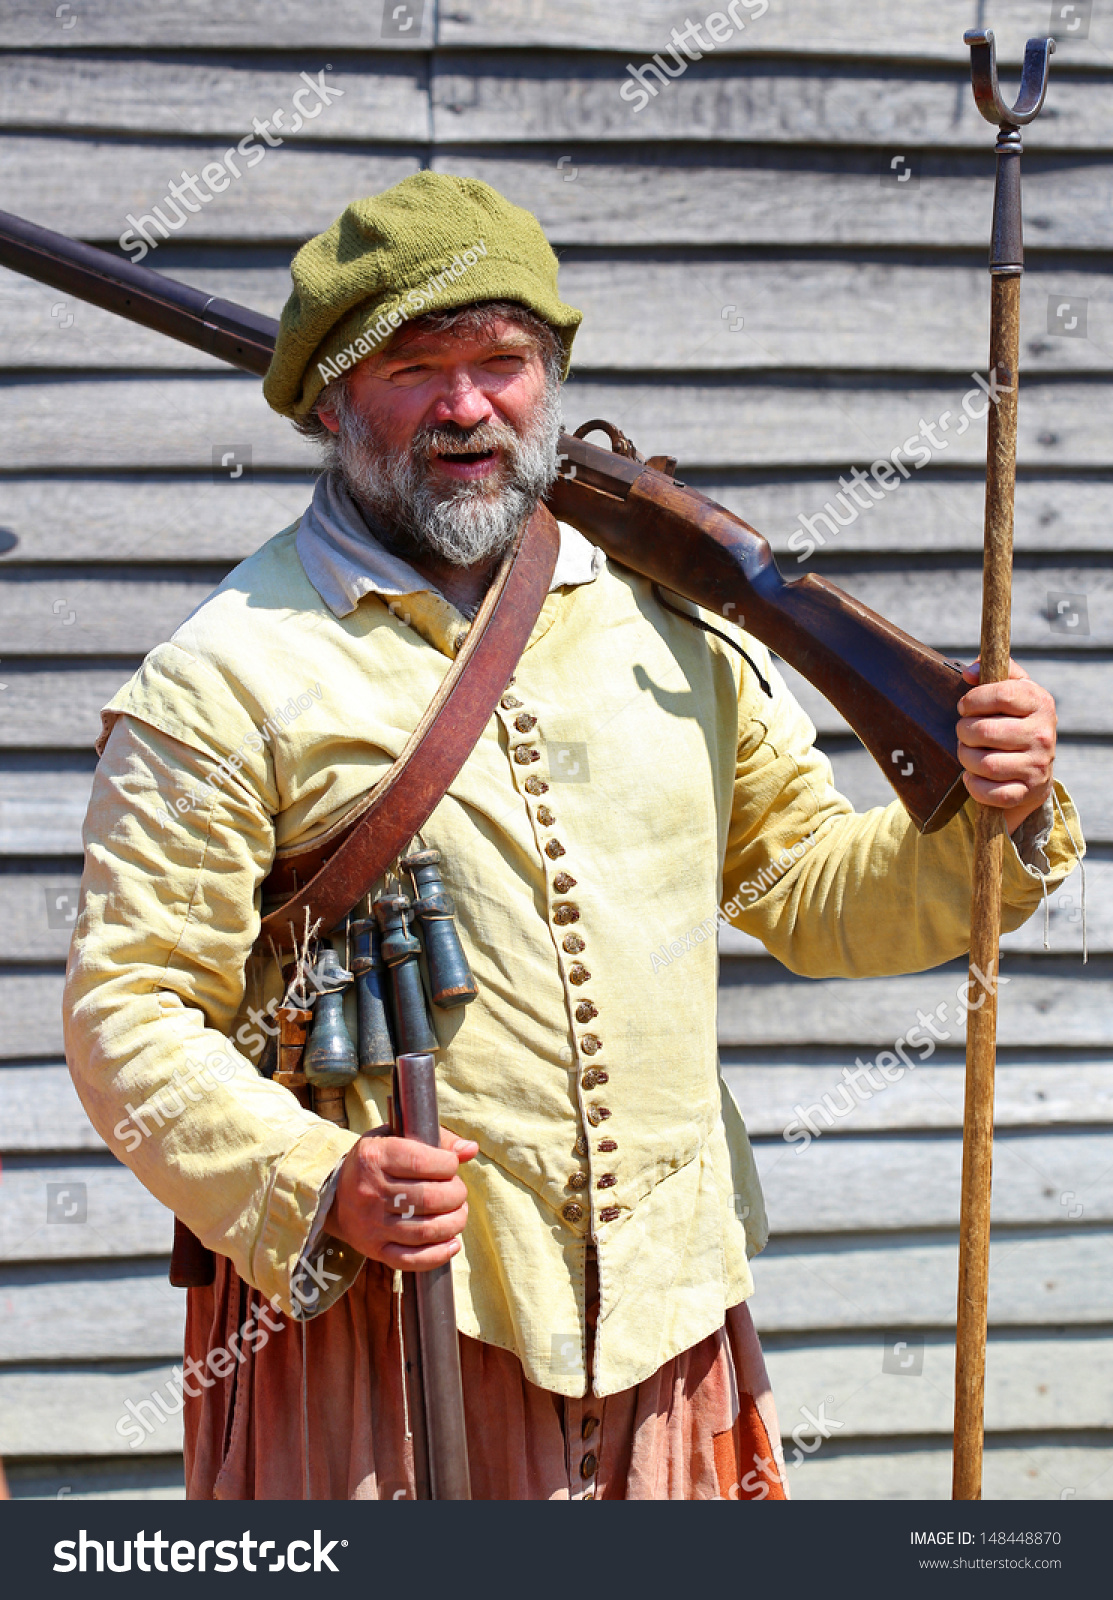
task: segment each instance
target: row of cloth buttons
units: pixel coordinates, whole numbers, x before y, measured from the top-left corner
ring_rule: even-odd
[[[560,940],[561,951],[573,958],[567,968],[568,983],[578,989],[590,982],[591,972],[579,958],[588,948],[581,931],[566,932]],[[499,704],[504,711],[517,713],[511,727],[524,736],[534,732],[538,720],[508,688]],[[574,901],[562,900],[553,907],[552,918],[555,927],[573,929],[581,916],[580,908]],[[517,766],[530,766],[540,760],[541,752],[534,744],[522,743],[513,750],[512,757]],[[573,1010],[576,1021],[582,1025],[593,1022],[600,1015],[593,1001],[585,996],[578,1000]],[[604,1068],[591,1066],[581,1076],[581,1087],[589,1092],[607,1083],[609,1076]],[[577,886],[577,879],[564,867],[552,877],[553,893],[564,896]],[[579,1039],[580,1053],[591,1058],[603,1050],[603,1040],[594,1032],[584,1032]],[[534,773],[524,780],[523,787],[530,798],[539,799],[550,791],[548,783]],[[612,1116],[609,1107],[592,1102],[586,1108],[586,1120],[595,1129]],[[536,806],[534,815],[540,828],[547,831],[555,826],[558,818],[547,802]],[[554,863],[568,854],[562,842],[555,836],[546,839],[542,847],[545,858]],[[582,1222],[586,1208],[575,1198],[562,1206],[562,1215],[569,1224]],[[576,1194],[590,1187],[590,1174],[580,1169],[569,1176],[568,1187]],[[574,1146],[576,1155],[586,1159],[591,1155],[587,1137],[581,1133]],[[605,1191],[616,1186],[617,1176],[606,1172],[598,1178],[596,1187]],[[610,1204],[599,1211],[600,1221],[614,1221],[620,1214],[620,1208]],[[607,1155],[619,1148],[614,1138],[603,1138],[596,1149]]]

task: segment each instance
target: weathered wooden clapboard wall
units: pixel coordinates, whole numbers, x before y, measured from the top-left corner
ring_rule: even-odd
[[[618,86],[694,12],[673,0],[467,0],[464,5],[226,0],[7,1],[0,16],[0,205],[87,239],[109,244],[180,175],[217,157],[321,70],[344,94],[205,207],[149,264],[277,313],[292,249],[346,204],[424,166],[483,177],[537,212],[563,256],[566,296],[587,310],[567,417],[605,414],[786,546],[798,514],[818,512],[852,464],[866,466],[958,402],[985,360],[992,131],[974,114],[961,35],[966,26],[994,25],[1008,62],[1048,23],[1049,0],[777,1],[635,115]],[[291,519],[305,502],[309,456],[246,377],[7,273],[0,274],[0,545],[3,563],[0,716],[0,1097],[4,1167],[0,1192],[0,1442],[17,1493],[174,1494],[181,1475],[173,1423],[131,1454],[113,1429],[122,1407],[164,1381],[181,1342],[182,1300],[163,1277],[170,1219],[108,1155],[78,1109],[61,1058],[59,996],[100,704],[234,562]],[[986,1494],[998,1497],[1108,1497],[1113,1491],[1113,1005],[1113,805],[1111,486],[1113,14],[1097,5],[1088,37],[1062,43],[1048,110],[1026,138],[1027,273],[1015,625],[1016,651],[1061,697],[1062,765],[1091,837],[1088,966],[1082,967],[1078,878],[1051,903],[1051,954],[1036,924],[1010,939],[1002,1013]],[[787,1433],[802,1428],[791,1483],[798,1497],[946,1495],[962,1082],[960,1038],[801,1153],[781,1136],[792,1115],[942,1002],[954,1018],[961,968],[885,982],[799,982],[737,937],[725,946],[722,1034],[730,1078],[756,1138],[777,1239],[757,1265],[759,1320]],[[978,634],[982,428],[972,428],[810,562],[934,645],[969,656]],[[886,798],[885,784],[827,706],[804,693],[847,789],[861,803]],[[213,455],[251,450],[251,471],[214,482]],[[817,1450],[808,1415],[831,1420]],[[85,1222],[62,1220],[84,1193]],[[1076,597],[1053,628],[1058,596]]]

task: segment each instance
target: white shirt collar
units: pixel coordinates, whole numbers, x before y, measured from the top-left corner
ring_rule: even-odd
[[[297,552],[310,581],[337,618],[351,614],[368,592],[392,597],[432,589],[431,581],[402,558],[390,552],[377,540],[343,484],[330,472],[318,478],[311,504],[303,515],[296,538]],[[561,543],[549,591],[593,582],[605,561],[604,553],[571,526],[560,522]]]

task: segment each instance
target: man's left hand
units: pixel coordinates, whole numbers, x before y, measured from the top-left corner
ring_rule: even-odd
[[[1057,722],[1054,700],[1050,693],[1034,682],[1020,666],[1010,660],[1009,680],[981,686],[978,662],[965,669],[963,676],[973,687],[959,700],[958,753],[968,791],[979,803],[1004,809],[1008,831],[1012,834],[1029,815],[1040,808],[1051,793]]]

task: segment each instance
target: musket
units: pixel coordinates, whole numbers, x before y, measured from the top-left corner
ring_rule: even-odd
[[[413,1437],[416,1492],[418,1499],[467,1500],[471,1498],[467,1439],[451,1263],[427,1271],[403,1273],[403,1313],[411,1429]],[[433,1053],[402,1053],[396,1058],[391,1107],[392,1129],[398,1135],[439,1149],[440,1131]]]
[[[963,40],[970,47],[973,90],[979,112],[999,128],[991,250],[990,367],[1000,398],[989,408],[980,653],[980,683],[1000,682],[1009,677],[1013,527],[1017,442],[1020,294],[1023,259],[1020,169],[1021,127],[1036,118],[1045,100],[1053,38],[1027,40],[1019,98],[1011,108],[1004,103],[998,85],[994,36],[989,30],[969,30]],[[980,1499],[982,1486],[997,998],[1005,812],[979,803],[975,815],[968,996],[976,983],[982,992],[968,1013],[956,1340],[956,1377],[952,1499]]]
[[[554,515],[579,530],[616,562],[650,580],[661,591],[669,591],[745,630],[773,650],[826,696],[869,750],[921,832],[933,832],[951,819],[967,798],[957,754],[957,703],[966,689],[959,667],[891,624],[826,579],[812,573],[788,581],[780,574],[766,539],[736,515],[675,478],[675,460],[661,455],[644,462],[627,439],[609,424],[592,422],[559,439],[560,472],[547,501]],[[0,211],[0,263],[259,376],[270,364],[278,328],[277,321],[98,249]],[[589,444],[582,435],[601,427],[611,436],[611,450]]]

